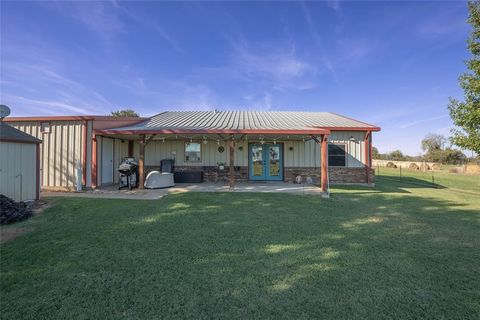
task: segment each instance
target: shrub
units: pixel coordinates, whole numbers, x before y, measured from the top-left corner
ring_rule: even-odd
[[[17,202],[3,195],[0,195],[0,224],[8,224],[20,221],[27,219],[32,216],[32,212],[30,208],[28,208],[26,204],[22,202]]]

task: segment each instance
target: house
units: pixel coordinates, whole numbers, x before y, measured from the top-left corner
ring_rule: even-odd
[[[362,183],[373,184],[374,172],[371,167],[372,132],[379,131],[379,127],[330,112],[294,112],[272,111],[261,112],[245,111],[166,111],[149,118],[120,118],[95,116],[65,117],[7,118],[11,125],[18,129],[44,137],[43,149],[42,184],[43,188],[74,186],[75,161],[81,159],[84,170],[83,186],[92,188],[119,183],[116,169],[124,157],[135,157],[139,163],[139,181],[142,188],[145,175],[152,170],[158,170],[161,159],[175,159],[176,171],[201,171],[206,180],[217,180],[219,176],[227,178],[231,186],[237,181],[293,181],[298,175],[318,182],[323,190],[327,189],[329,183]],[[219,165],[224,165],[225,169],[221,170]]]
[[[41,140],[14,128],[0,120],[0,193],[18,202],[19,201],[39,199],[40,187],[40,148]]]

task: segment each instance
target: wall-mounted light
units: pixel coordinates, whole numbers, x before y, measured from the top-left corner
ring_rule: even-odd
[[[355,138],[352,136],[350,136],[349,140],[353,142],[355,141]]]

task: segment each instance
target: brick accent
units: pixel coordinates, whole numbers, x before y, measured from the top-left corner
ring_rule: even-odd
[[[175,171],[204,171],[204,180],[210,182],[214,182],[223,181],[228,182],[229,174],[229,167],[225,166],[224,170],[219,170],[218,166],[175,166]],[[241,182],[248,181],[248,166],[234,166],[235,180]],[[150,171],[159,170],[159,166],[146,166],[145,171],[147,175]]]
[[[366,170],[364,167],[356,168],[334,167],[329,167],[329,178],[330,184],[351,183],[366,183]],[[219,170],[217,166],[175,166],[175,171],[204,171],[204,180],[209,182],[222,181],[228,183],[229,166],[225,166],[225,170]],[[298,175],[302,176],[303,181],[305,182],[307,177],[311,177],[313,181],[313,184],[319,185],[320,181],[320,167],[284,167],[284,180],[287,182],[293,182]],[[244,182],[248,180],[248,166],[236,166],[234,171],[236,181]],[[146,174],[154,170],[159,170],[159,166],[146,166],[145,169]],[[375,179],[374,169],[370,169],[370,183],[374,183]]]
[[[366,171],[365,167],[355,168],[333,167],[329,167],[329,179],[331,184],[342,183],[367,183],[366,176]],[[374,169],[370,169],[369,182],[373,184],[375,180]]]
[[[329,167],[329,181],[331,184],[346,183],[366,183],[366,169],[363,167],[357,168],[335,167]],[[285,181],[290,182],[294,181],[296,176],[302,176],[302,180],[305,181],[307,177],[311,177],[314,184],[319,184],[320,178],[320,167],[285,167]],[[374,183],[374,169],[370,169],[370,183]]]

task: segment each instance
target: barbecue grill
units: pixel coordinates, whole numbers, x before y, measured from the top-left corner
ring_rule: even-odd
[[[135,187],[136,189],[138,182],[138,164],[134,158],[125,158],[119,166],[118,171],[120,176],[119,183],[119,189],[125,188],[129,188],[130,190]]]

